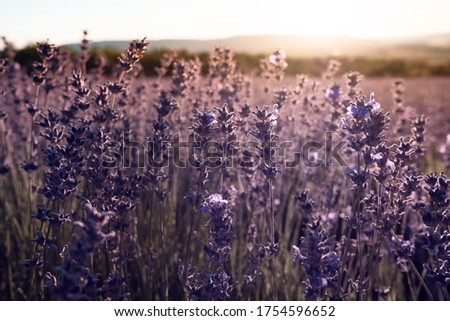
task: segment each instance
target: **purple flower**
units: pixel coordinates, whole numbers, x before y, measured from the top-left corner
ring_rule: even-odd
[[[298,246],[294,245],[292,247],[294,252],[293,255],[293,261],[295,262],[299,261],[303,258],[301,254],[300,249]]]
[[[272,108],[272,111],[268,119],[271,123],[272,126],[276,126],[277,122],[277,120],[279,117],[279,112],[278,107],[280,107],[276,104],[274,104]]]
[[[335,84],[334,85],[326,89],[326,91],[325,96],[329,99],[334,100],[338,100],[342,93],[342,91],[339,85]]]
[[[368,114],[370,110],[376,110],[380,108],[380,104],[376,101],[375,102],[374,93],[371,93],[369,102],[364,102],[364,100],[363,99],[359,99],[355,102],[350,102],[350,106],[347,107],[347,114],[353,116],[356,120],[361,120]]]
[[[388,154],[387,156],[386,154],[382,152],[378,152],[372,156],[373,161],[377,164],[380,165],[385,164],[385,162],[387,159]]]
[[[381,152],[380,152],[376,154],[372,157],[374,161],[378,161],[384,158],[384,154]]]
[[[374,111],[375,110],[376,110],[380,108],[380,103],[377,102],[374,97],[376,95],[372,92],[370,96],[370,99],[368,105],[370,105]]]
[[[350,129],[350,126],[346,118],[342,118],[341,120],[342,128],[348,130],[346,129]]]
[[[202,203],[201,210],[202,213],[210,213],[216,211],[224,210],[229,202],[223,198],[221,194],[214,193],[216,194],[212,194]]]
[[[285,60],[286,58],[286,54],[285,52],[280,50],[276,50],[276,51],[272,53],[269,57],[269,62],[274,65],[278,65],[284,68],[288,67],[287,66],[287,64]]]
[[[216,119],[216,117],[214,113],[212,112],[210,112],[205,115],[205,119],[207,122],[207,123],[211,124],[215,123]]]

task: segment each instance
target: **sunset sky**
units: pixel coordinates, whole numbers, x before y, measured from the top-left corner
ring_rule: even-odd
[[[450,32],[450,1],[446,0],[321,0],[226,0],[220,1],[182,0],[106,0],[92,1],[82,0],[72,1],[50,0],[1,0],[0,25],[0,36],[5,36],[19,47],[37,41],[42,41],[48,39],[58,45],[80,41],[83,28],[89,30],[91,40],[127,40],[146,36],[150,39],[205,39],[222,38],[239,35],[270,34],[328,35],[341,35],[361,38],[408,37]]]

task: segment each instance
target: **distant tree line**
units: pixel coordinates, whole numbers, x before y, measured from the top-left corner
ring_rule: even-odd
[[[342,64],[341,71],[346,72],[352,70],[357,70],[367,76],[380,77],[384,76],[403,77],[434,76],[450,76],[450,59],[443,61],[432,61],[426,58],[420,59],[381,58],[359,57],[339,57],[337,58]],[[315,58],[288,57],[287,61],[289,65],[286,71],[286,75],[294,75],[303,73],[314,76],[320,76],[325,69],[329,59],[325,57]],[[261,54],[235,53],[235,57],[239,69],[246,73],[258,72],[259,62],[265,56]],[[115,49],[102,49],[94,48],[90,59],[88,62],[88,67],[94,68],[94,63],[99,56],[101,56],[106,59],[105,73],[111,73],[116,62],[120,52]],[[165,49],[159,49],[148,52],[141,61],[144,73],[149,76],[156,75],[155,67],[159,66],[161,58],[166,51]],[[27,47],[17,51],[15,60],[29,71],[31,71],[33,62],[39,59],[34,47]],[[177,55],[178,59],[192,59],[198,56],[203,65],[203,73],[207,74],[208,70],[209,52],[194,53],[184,50],[178,50]],[[70,55],[76,55],[76,52],[71,50]]]

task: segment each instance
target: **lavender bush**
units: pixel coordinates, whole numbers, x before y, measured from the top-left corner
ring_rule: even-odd
[[[331,60],[319,80],[302,74],[292,79],[283,75],[290,62],[280,49],[261,61],[259,74],[243,75],[231,49],[218,47],[211,53],[209,65],[202,66],[199,59],[181,60],[173,50],[164,54],[155,78],[142,76],[140,63],[150,43],[145,39],[132,41],[118,59],[111,76],[106,74],[104,61],[91,59],[90,42],[86,31],[76,56],[47,42],[36,44],[37,58],[31,73],[15,62],[15,50],[5,38],[0,60],[0,295],[3,300],[449,300],[450,281],[449,138],[449,110],[434,111],[450,98],[433,94],[415,103],[411,93],[429,84],[428,92],[449,86],[443,79],[415,85],[422,80],[366,80],[357,70],[341,74],[339,61]],[[201,75],[203,66],[209,73]]]

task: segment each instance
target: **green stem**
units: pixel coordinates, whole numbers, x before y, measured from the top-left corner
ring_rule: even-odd
[[[274,208],[273,189],[273,185],[272,178],[270,178],[269,181],[269,188],[270,206],[271,216],[270,214],[271,220],[271,230],[270,228],[272,246],[275,246],[275,219]],[[271,273],[272,287],[274,299],[274,301],[278,301],[278,296],[276,284],[276,278],[274,266],[274,253],[271,253],[270,262],[270,269]]]
[[[160,229],[160,233],[162,250],[163,260],[163,290],[164,288],[163,296],[163,300],[168,300],[168,278],[167,265],[167,261],[165,245],[165,237],[164,224],[164,220],[162,208],[162,202],[160,199],[159,203],[159,207]]]
[[[407,275],[407,279],[408,285],[410,289],[410,294],[411,292],[412,296],[413,301],[417,301],[417,298],[413,287],[412,286],[411,277],[408,271],[406,274]]]
[[[111,105],[111,109],[114,109],[114,107],[116,99],[117,94],[113,94]],[[118,82],[120,83],[122,81],[125,74],[125,71],[122,71],[119,77]]]
[[[188,273],[189,265],[190,247],[195,221],[196,213],[195,206],[192,211],[191,219],[188,237],[186,249],[185,254],[185,263],[183,279],[183,286],[185,290],[186,301],[187,300],[189,299],[187,291]]]
[[[408,261],[412,269],[416,276],[419,280],[430,299],[434,301],[434,298],[430,290],[426,284],[422,276],[417,269],[411,259],[412,258],[408,258]],[[391,228],[390,232],[393,237],[398,241],[399,241],[397,237],[397,236]]]

